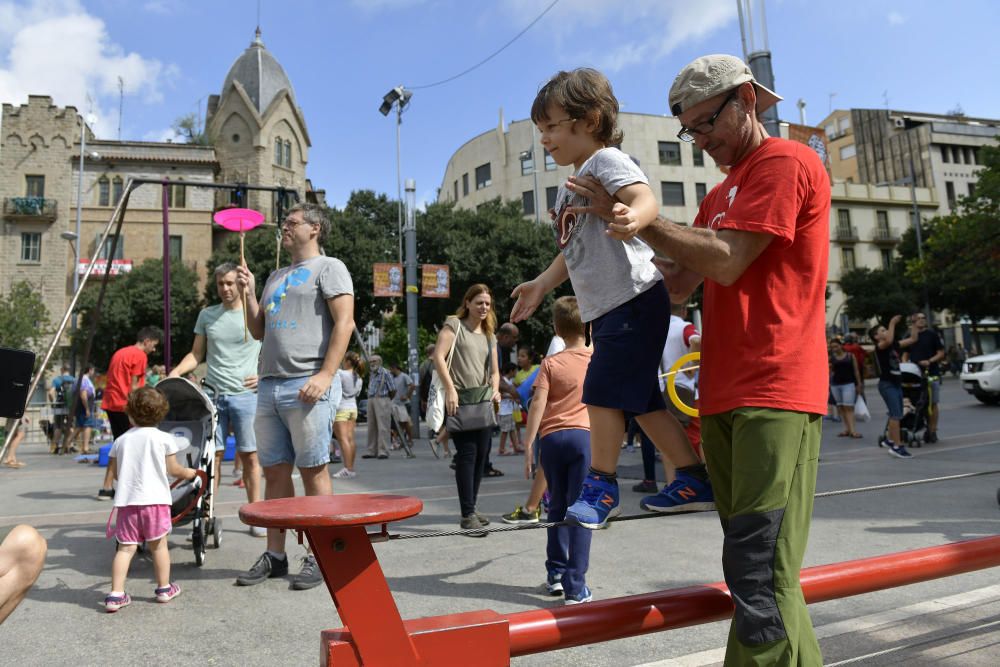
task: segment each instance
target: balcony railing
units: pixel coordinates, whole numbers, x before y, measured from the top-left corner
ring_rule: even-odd
[[[849,242],[851,243],[860,241],[856,228],[852,225],[839,224],[835,229],[835,240],[839,242]]]
[[[878,244],[885,244],[890,245],[899,243],[900,237],[896,231],[890,228],[874,228],[872,236],[872,242]]]
[[[3,216],[8,219],[15,219],[25,221],[36,221],[53,222],[57,216],[57,200],[40,197],[11,197],[4,200],[3,209]]]

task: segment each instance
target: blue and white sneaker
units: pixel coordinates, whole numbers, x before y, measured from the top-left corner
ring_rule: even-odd
[[[566,511],[565,522],[570,525],[576,525],[593,530],[605,528],[608,520],[620,514],[618,485],[616,479],[610,479],[594,474],[589,474],[584,481],[580,496]]]
[[[563,594],[564,590],[562,583],[562,573],[548,573],[545,585],[547,593],[552,596],[560,596]]]
[[[565,605],[572,605],[590,602],[594,599],[591,590],[585,585],[579,593],[575,594],[566,594],[564,602]]]
[[[643,510],[665,513],[672,513],[715,510],[714,497],[711,486],[707,480],[703,482],[686,473],[678,471],[674,482],[664,487],[658,494],[645,497],[641,500],[640,505]]]
[[[912,458],[912,454],[907,450],[905,446],[901,445],[894,445],[889,447],[889,454],[894,457],[906,459],[907,458]]]

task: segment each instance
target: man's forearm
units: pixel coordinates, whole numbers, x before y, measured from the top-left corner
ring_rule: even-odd
[[[668,256],[679,265],[700,275],[724,283],[725,269],[730,258],[728,245],[719,240],[714,231],[703,228],[695,228],[678,225],[659,216],[654,222],[640,232],[639,236],[656,251]]]

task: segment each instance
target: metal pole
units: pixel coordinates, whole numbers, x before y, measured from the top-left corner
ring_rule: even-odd
[[[418,303],[419,285],[417,273],[417,254],[415,208],[415,180],[406,179],[406,201],[407,207],[406,224],[404,228],[406,256],[405,271],[408,347],[408,370],[415,387],[419,379],[418,374],[419,361],[418,352],[419,339],[418,332]],[[419,438],[419,392],[415,392],[410,403],[411,422],[414,426],[414,436]]]
[[[170,263],[168,197],[170,182],[165,180],[162,185],[162,214],[163,222],[162,226],[163,244],[163,292],[164,312],[163,321],[164,339],[163,344],[165,368],[168,374],[171,370],[171,345],[170,341],[171,331],[171,302],[170,279]]]
[[[540,210],[538,194],[538,169],[536,145],[537,147],[536,130],[534,122],[531,123],[532,139],[532,145],[531,149],[533,174],[533,194],[536,224],[540,224]],[[544,151],[543,153],[543,161],[544,159]]]
[[[915,169],[912,155],[912,151],[909,156],[909,167],[910,173],[909,178],[910,182],[913,224],[915,232],[918,256],[919,262],[923,262],[921,223],[916,194],[915,175]],[[929,302],[929,295],[925,275],[922,279],[922,291],[924,303],[924,310],[927,317],[928,326],[933,326],[934,321]]]
[[[78,184],[75,227],[76,239],[74,246],[73,291],[75,295],[79,288],[79,276],[80,248],[82,244],[81,231],[82,209],[82,195],[86,138],[86,120],[81,116],[81,143],[79,163]],[[75,376],[77,371],[76,336],[78,324],[75,311],[72,316],[71,329],[72,340],[71,371]]]
[[[403,206],[401,172],[401,123],[402,107],[404,102],[401,96],[395,103],[397,108],[396,148],[397,158],[397,190],[398,212],[397,239],[398,237],[398,263],[403,264],[403,242],[402,238],[403,216]]]

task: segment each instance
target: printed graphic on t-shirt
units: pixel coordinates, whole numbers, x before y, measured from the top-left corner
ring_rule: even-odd
[[[286,296],[289,288],[305,284],[311,274],[309,270],[303,266],[289,273],[268,302],[265,308],[266,312],[273,317],[279,313],[281,309],[282,303]],[[269,327],[273,329],[278,328],[294,329],[298,326],[295,320],[290,321],[282,320],[270,320]]]
[[[556,218],[556,240],[558,248],[561,250],[567,246],[579,224],[580,220],[576,214],[568,210],[570,208],[571,196],[567,196],[558,210]]]

